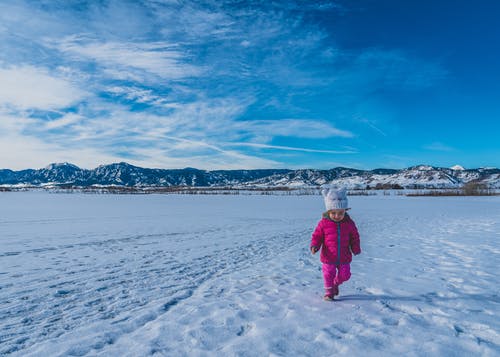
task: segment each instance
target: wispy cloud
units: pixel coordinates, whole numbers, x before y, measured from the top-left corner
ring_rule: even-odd
[[[61,129],[71,125],[75,125],[85,119],[80,115],[72,113],[68,113],[66,114],[65,114],[61,117],[54,120],[50,120],[46,121],[45,126],[46,130]]]
[[[350,138],[354,136],[354,134],[346,130],[339,129],[330,124],[320,120],[302,119],[280,119],[278,120],[257,120],[241,121],[234,123],[234,128],[243,130],[246,132],[250,132],[259,137],[264,137],[269,136],[274,137],[279,136],[290,137],[313,138],[318,138],[339,137]]]
[[[179,79],[187,77],[198,77],[202,72],[201,68],[187,63],[190,59],[177,45],[161,42],[145,43],[123,42],[101,42],[83,37],[79,36],[71,36],[51,44],[57,49],[63,53],[69,54],[74,61],[83,60],[89,60],[94,62],[105,69],[111,69],[118,73],[125,70],[132,71],[144,71],[148,73],[156,75],[164,79]]]
[[[379,134],[386,137],[387,136],[388,136],[386,132],[385,132],[377,126],[377,124],[375,120],[370,119],[362,117],[361,117],[354,118],[362,123],[366,124],[369,127]]]
[[[456,149],[443,143],[439,142],[433,142],[433,143],[426,145],[423,148],[426,150],[442,152],[451,152],[456,150]]]
[[[231,146],[235,147],[242,146],[257,148],[262,149],[269,149],[285,151],[297,151],[315,153],[341,154],[353,154],[357,151],[347,150],[323,150],[306,148],[294,147],[274,145],[263,144],[253,143],[225,143],[226,146]]]

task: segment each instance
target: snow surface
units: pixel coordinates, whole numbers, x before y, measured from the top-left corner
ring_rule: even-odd
[[[348,356],[458,356],[465,355],[498,356],[500,352],[500,283],[498,273],[500,262],[500,197],[411,198],[399,196],[350,197],[351,213],[360,230],[363,253],[353,261],[351,280],[341,286],[339,301],[322,302],[322,280],[318,255],[312,256],[308,251],[311,233],[324,209],[321,196],[237,196],[51,194],[42,192],[0,193],[0,355],[31,356]]]

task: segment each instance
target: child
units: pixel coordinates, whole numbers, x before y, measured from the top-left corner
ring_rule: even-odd
[[[323,264],[322,269],[324,279],[325,293],[324,300],[331,301],[339,294],[339,285],[348,280],[351,276],[350,269],[350,263],[352,260],[352,254],[357,255],[361,253],[359,234],[354,222],[346,212],[349,208],[345,189],[332,189],[322,191],[327,212],[326,210],[313,233],[310,246],[311,253],[314,254],[321,248],[320,260]]]

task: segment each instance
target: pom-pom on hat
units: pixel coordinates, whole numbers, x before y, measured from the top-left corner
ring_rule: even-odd
[[[325,205],[327,211],[334,209],[349,209],[348,205],[347,192],[345,188],[336,188],[330,187],[332,188],[323,189],[322,194],[324,199]]]

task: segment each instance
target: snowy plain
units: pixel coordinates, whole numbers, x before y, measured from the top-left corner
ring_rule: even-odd
[[[350,197],[351,213],[361,234],[362,254],[353,258],[351,280],[341,286],[339,300],[324,303],[320,258],[309,253],[310,236],[323,211],[321,196],[199,195],[123,195],[53,194],[42,192],[0,193],[0,355],[19,356],[399,356],[500,356],[500,197],[414,197],[388,196]]]

